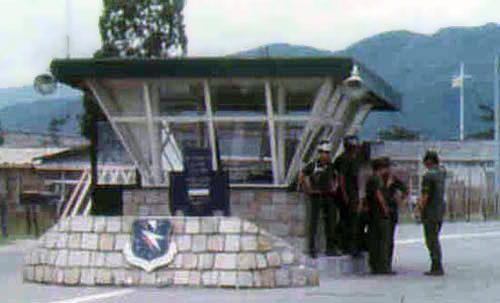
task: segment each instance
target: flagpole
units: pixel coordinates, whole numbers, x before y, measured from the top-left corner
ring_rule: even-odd
[[[464,141],[464,110],[465,88],[464,90],[465,83],[464,78],[465,80],[465,66],[463,62],[461,62],[460,71],[460,141]]]
[[[495,182],[495,196],[497,200],[500,191],[500,87],[499,64],[500,64],[498,55],[496,55],[494,63],[494,124],[495,154],[494,158],[495,160],[495,170],[494,174]]]

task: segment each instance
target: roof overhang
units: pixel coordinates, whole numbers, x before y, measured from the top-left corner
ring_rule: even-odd
[[[350,76],[354,66],[358,67],[360,76],[368,92],[367,96],[375,106],[373,110],[384,110],[395,111],[401,108],[401,95],[382,79],[358,62],[350,58],[332,57],[310,58],[270,58],[246,59],[222,57],[223,58],[193,58],[171,59],[59,59],[53,61],[51,65],[52,73],[58,81],[76,88],[85,89],[85,81],[89,79],[108,80],[122,82],[135,81],[174,80],[192,80],[205,79],[225,81],[248,79],[279,80],[293,87],[294,82],[308,80],[312,83],[317,80],[317,86],[312,91],[316,91],[325,77],[331,78],[338,85]]]

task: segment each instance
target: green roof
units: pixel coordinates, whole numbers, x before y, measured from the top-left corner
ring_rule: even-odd
[[[59,59],[52,61],[51,70],[57,81],[76,87],[81,87],[83,80],[91,78],[101,79],[154,78],[296,78],[319,77],[331,77],[338,83],[349,77],[354,65],[358,65],[364,82],[373,95],[382,103],[381,108],[388,110],[399,110],[402,96],[381,78],[371,72],[360,63],[350,58],[332,57],[306,58],[260,58],[248,59],[225,57],[215,58],[149,59]]]

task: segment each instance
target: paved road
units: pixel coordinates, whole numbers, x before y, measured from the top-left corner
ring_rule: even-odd
[[[491,223],[473,224],[457,223],[445,225],[442,240],[445,256],[446,277],[431,278],[421,275],[428,267],[427,253],[421,239],[421,227],[416,225],[403,225],[399,230],[395,269],[400,273],[395,277],[354,276],[347,277],[340,280],[322,279],[320,287],[300,289],[256,290],[189,289],[185,288],[146,289],[76,288],[22,284],[21,271],[23,259],[22,250],[25,244],[7,248],[0,248],[0,302],[5,303],[17,302],[38,303],[102,303],[163,302],[173,301],[182,302],[319,302],[368,302],[372,303],[385,302],[405,303],[446,302],[500,302],[500,236],[500,223]]]

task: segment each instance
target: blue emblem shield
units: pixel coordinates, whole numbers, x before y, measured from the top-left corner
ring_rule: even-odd
[[[156,268],[170,263],[177,252],[176,246],[174,242],[171,238],[172,230],[172,226],[169,220],[165,219],[138,219],[133,222],[132,231],[131,243],[124,248],[124,253],[127,260],[134,265],[141,267],[147,271],[151,271]]]

